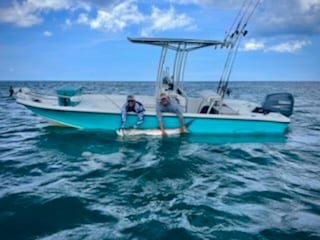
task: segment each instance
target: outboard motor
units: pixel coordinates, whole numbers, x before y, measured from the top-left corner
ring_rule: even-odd
[[[266,114],[270,112],[278,112],[282,114],[287,117],[291,116],[293,112],[294,102],[294,97],[289,93],[273,93],[275,94],[270,94],[266,96],[265,100],[261,108],[257,108],[253,111]]]

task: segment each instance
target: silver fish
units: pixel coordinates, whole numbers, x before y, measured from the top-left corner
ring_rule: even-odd
[[[132,128],[129,128],[125,129],[118,129],[116,132],[117,135],[122,137],[129,136],[136,136],[140,135],[153,136],[162,136],[162,134],[161,130],[157,128],[151,129],[140,129]],[[180,135],[181,133],[180,128],[167,128],[169,129],[165,129],[166,135]],[[192,120],[185,124],[184,133],[188,133],[188,132],[187,128],[192,124],[193,120]]]
[[[162,133],[160,129],[138,129],[131,128],[127,129],[119,129],[116,131],[117,135],[122,137],[129,136],[145,135],[148,136],[162,136]],[[174,129],[165,129],[166,134],[169,135],[177,135],[181,134],[180,128],[176,128]]]

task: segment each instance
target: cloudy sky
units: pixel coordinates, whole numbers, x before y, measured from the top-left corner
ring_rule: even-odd
[[[145,81],[154,80],[161,48],[145,45],[128,43],[127,37],[169,37],[223,40],[232,23],[243,3],[241,0],[106,0],[0,0],[0,80],[88,80]],[[320,0],[263,0],[257,9],[248,26],[249,33],[242,42],[231,78],[233,80],[304,80],[320,80]],[[227,53],[225,49],[208,48],[189,54],[186,75],[186,80],[202,81],[219,79]]]

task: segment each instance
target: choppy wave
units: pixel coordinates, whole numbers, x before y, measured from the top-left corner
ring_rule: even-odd
[[[26,84],[43,92],[49,92],[63,83],[14,82],[0,84],[0,239],[273,239],[320,239],[320,152],[320,120],[320,110],[316,103],[320,100],[318,83],[236,83],[232,93],[236,96],[255,101],[262,101],[265,92],[285,91],[292,92],[296,99],[296,106],[289,132],[283,137],[258,137],[246,138],[198,136],[169,137],[163,139],[148,137],[123,140],[108,132],[91,132],[51,126],[6,96],[9,85]],[[138,92],[140,86],[136,83],[119,83],[97,82],[84,84],[87,92],[103,92],[118,91],[124,93]],[[191,94],[208,87],[208,83],[187,83]],[[152,83],[143,83],[145,93],[153,90]]]

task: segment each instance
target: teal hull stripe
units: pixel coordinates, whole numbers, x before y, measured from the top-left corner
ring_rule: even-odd
[[[258,121],[250,120],[228,119],[207,118],[189,117],[185,117],[185,123],[192,122],[188,128],[189,132],[193,133],[210,134],[259,134],[261,133],[266,134],[273,133],[271,134],[284,133],[289,125],[285,123],[256,120]],[[100,113],[69,111],[62,111],[38,108],[27,106],[33,112],[47,119],[66,125],[83,129],[100,129],[113,131],[119,128],[120,124],[120,114],[108,113]],[[140,127],[145,129],[158,127],[158,121],[156,116],[146,115],[144,121],[144,122]],[[179,128],[179,121],[178,117],[172,116],[164,116],[163,119],[165,128]],[[132,126],[136,123],[137,119],[136,115],[128,115],[126,127]]]

